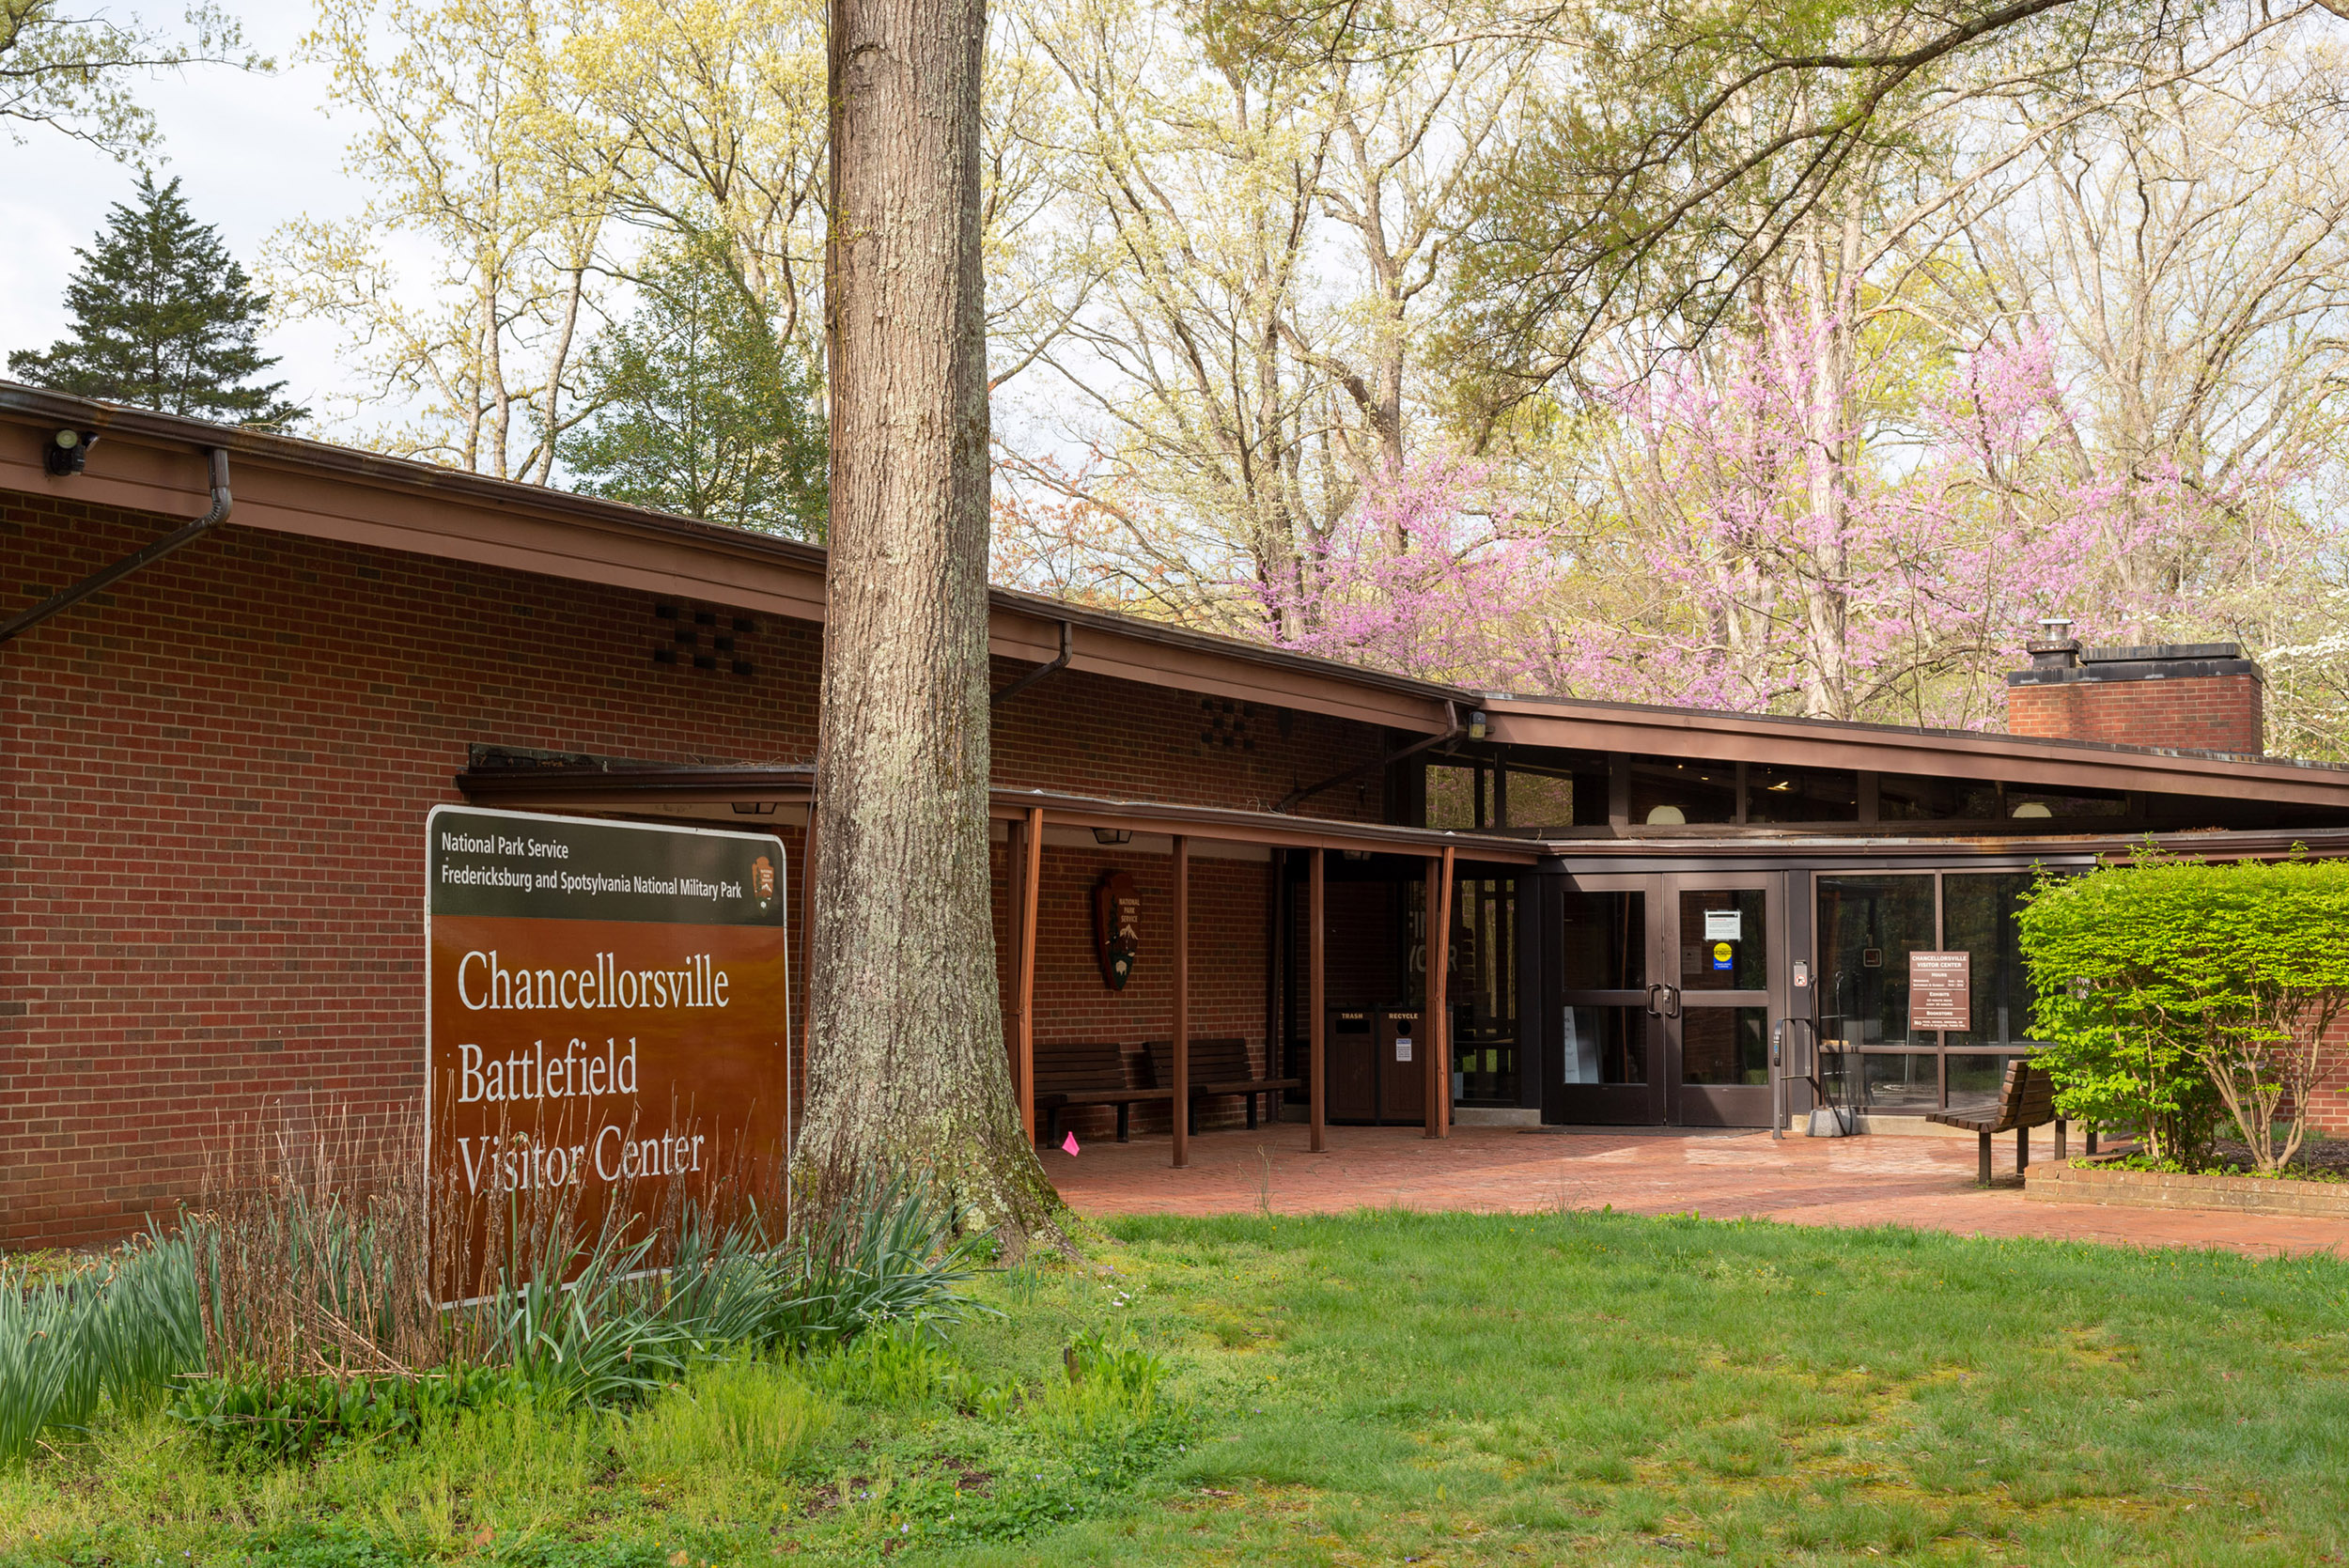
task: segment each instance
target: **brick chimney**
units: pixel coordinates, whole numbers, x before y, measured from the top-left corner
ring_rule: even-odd
[[[2048,635],[2027,644],[2032,666],[2007,675],[2011,734],[2254,755],[2263,753],[2263,677],[2257,662],[2243,657],[2238,644],[2165,644],[2082,648],[2065,622],[2048,622]]]

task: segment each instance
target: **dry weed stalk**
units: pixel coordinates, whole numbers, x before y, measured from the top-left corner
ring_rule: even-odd
[[[691,1182],[669,1179],[646,1212],[634,1178],[590,1189],[576,1184],[542,1188],[468,1181],[458,1160],[427,1157],[423,1118],[413,1107],[370,1117],[342,1110],[313,1127],[299,1128],[282,1110],[226,1127],[208,1154],[197,1206],[182,1224],[194,1248],[208,1365],[276,1376],[413,1374],[459,1363],[478,1364],[502,1358],[501,1326],[490,1305],[525,1281],[575,1275],[590,1257],[650,1238],[639,1267],[667,1265],[689,1224],[718,1232],[770,1215],[779,1161],[736,1158]],[[568,1118],[523,1133],[498,1123],[493,1145],[501,1150],[562,1142],[570,1133]]]

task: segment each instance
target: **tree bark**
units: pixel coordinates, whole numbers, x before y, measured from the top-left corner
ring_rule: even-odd
[[[832,515],[817,779],[817,903],[809,984],[808,1103],[793,1167],[796,1197],[827,1204],[875,1167],[910,1167],[960,1208],[965,1228],[995,1232],[1011,1256],[1036,1239],[1062,1246],[1054,1194],[1019,1120],[1006,1064],[992,934],[988,815],[989,756],[988,663],[988,425],[979,220],[984,0],[833,0],[829,45],[832,199],[827,264]]]

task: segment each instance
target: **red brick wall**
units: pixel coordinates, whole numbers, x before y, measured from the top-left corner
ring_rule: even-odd
[[[2349,1015],[2338,1019],[2326,1037],[2327,1050],[2309,1109],[2309,1124],[2332,1138],[2349,1137]]]
[[[1090,673],[1062,670],[995,707],[992,718],[994,779],[1004,787],[1050,789],[1118,799],[1170,800],[1268,811],[1292,789],[1309,785],[1378,755],[1383,739],[1375,728],[1340,720],[1128,682]],[[1300,802],[1300,814],[1375,822],[1382,815],[1381,783],[1374,773]],[[1034,664],[995,659],[994,682],[999,689],[1034,668]]]
[[[1087,849],[1047,843],[1040,869],[1035,983],[1035,1038],[1040,1052],[1055,1043],[1113,1042],[1131,1054],[1152,1040],[1171,1041],[1173,999],[1172,858],[1108,846]],[[1264,1070],[1270,864],[1264,861],[1225,860],[1194,854],[1190,863],[1190,1031],[1192,1038],[1245,1039],[1252,1066]],[[1112,990],[1102,979],[1094,943],[1092,893],[1102,874],[1121,870],[1132,876],[1142,905],[1139,958],[1124,990]],[[998,844],[994,855],[997,952],[1003,955],[1002,1000],[1007,1018],[1015,1002],[1005,845]],[[1066,1110],[1061,1125],[1085,1141],[1114,1136],[1114,1110],[1107,1106]],[[1201,1130],[1244,1125],[1244,1102],[1235,1096],[1203,1105],[1195,1124]],[[1132,1111],[1132,1131],[1165,1133],[1171,1125],[1168,1107],[1137,1105]]]
[[[459,800],[451,782],[475,741],[674,761],[788,762],[812,754],[817,629],[761,615],[737,652],[757,667],[751,677],[652,662],[674,625],[655,618],[653,596],[229,527],[0,649],[0,820],[6,834],[0,897],[0,1242],[85,1242],[121,1234],[189,1192],[207,1132],[275,1102],[298,1118],[332,1107],[368,1112],[412,1100],[421,1077],[422,823],[430,805]],[[1377,751],[1375,729],[1299,717],[1287,738],[1263,715],[1253,753],[1202,742],[1198,696],[1062,674],[1007,705],[1008,768],[1019,781],[1236,806]],[[0,578],[10,604],[28,603],[150,540],[174,520],[0,496]],[[1261,864],[1200,862],[1201,1028],[1262,1037],[1261,978],[1243,958],[1261,950]],[[1090,1027],[1081,986],[1054,982],[1055,1028]],[[1046,899],[1055,944],[1076,940],[1074,886]],[[1134,1040],[1163,975],[1163,948],[1132,994]],[[800,832],[782,831],[796,885]],[[1069,768],[1053,771],[1055,737],[1068,744]]]
[[[2008,687],[2008,728],[2013,734],[2136,745],[2255,754],[2263,752],[2263,687],[2258,676],[2248,673],[2137,680],[2078,681]]]

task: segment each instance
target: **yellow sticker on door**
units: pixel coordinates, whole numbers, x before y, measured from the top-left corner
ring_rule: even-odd
[[[1717,970],[1726,970],[1732,968],[1734,955],[1734,945],[1727,941],[1716,941],[1712,948],[1712,968]]]

